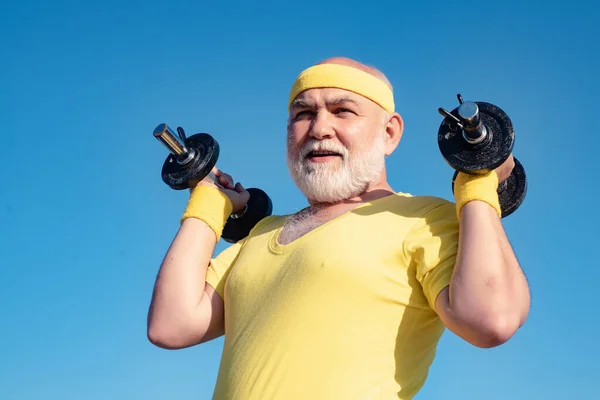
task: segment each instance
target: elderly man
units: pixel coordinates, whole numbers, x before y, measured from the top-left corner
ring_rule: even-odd
[[[459,175],[455,183],[455,203],[431,196],[415,196],[392,189],[386,179],[385,157],[395,151],[403,132],[403,121],[395,109],[391,84],[380,71],[346,58],[330,58],[301,72],[291,88],[287,134],[287,162],[293,179],[310,204],[295,215],[270,216],[257,223],[250,235],[213,258],[213,252],[228,216],[242,209],[250,194],[223,171],[214,170],[224,188],[203,181],[192,190],[180,227],[160,268],[149,313],[148,338],[158,346],[171,349],[188,347],[226,335],[214,399],[412,399],[425,382],[440,336],[446,328],[478,348],[494,347],[508,340],[526,320],[530,300],[527,282],[502,227],[496,187],[512,171],[512,160],[486,176]]]

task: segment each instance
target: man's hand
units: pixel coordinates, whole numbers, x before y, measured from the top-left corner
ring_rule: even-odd
[[[198,183],[197,186],[211,186],[217,188],[227,195],[230,200],[231,200],[233,208],[232,212],[235,213],[243,209],[249,200],[250,196],[249,192],[239,183],[235,183],[230,175],[223,172],[214,167],[212,171],[211,171],[218,183],[214,183],[210,176],[208,176]],[[189,190],[192,191],[193,187]]]
[[[495,169],[496,173],[498,177],[498,182],[500,183],[508,179],[514,168],[515,164],[513,155],[511,154],[505,162]]]

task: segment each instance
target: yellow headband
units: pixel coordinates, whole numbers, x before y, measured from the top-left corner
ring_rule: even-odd
[[[384,82],[370,74],[359,69],[343,65],[335,64],[321,64],[310,67],[299,74],[291,89],[288,106],[288,110],[290,109],[293,101],[301,92],[313,88],[331,87],[348,90],[363,96],[373,101],[378,104],[388,112],[393,113],[395,109],[393,93],[391,89]]]

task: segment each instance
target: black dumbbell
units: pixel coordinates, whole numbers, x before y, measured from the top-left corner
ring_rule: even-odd
[[[515,137],[512,122],[506,113],[497,106],[484,102],[470,102],[462,100],[462,96],[458,94],[459,106],[450,112],[442,108],[437,109],[445,118],[441,124],[438,133],[438,145],[445,160],[456,171],[452,179],[452,190],[454,190],[454,182],[459,172],[474,174],[484,174],[497,168],[509,158],[512,153]],[[527,190],[527,180],[524,168],[518,159],[513,156],[515,165],[508,179],[499,184],[498,191],[500,205],[503,219],[511,214],[523,203]]]
[[[166,123],[161,123],[155,129],[153,134],[170,152],[162,167],[162,180],[171,188],[175,190],[182,190],[191,188],[208,176],[217,186],[222,187],[212,170],[218,160],[220,149],[218,142],[210,135],[206,133],[198,133],[187,137],[182,127],[177,128],[177,137]],[[262,219],[272,214],[272,202],[268,195],[259,188],[248,188],[251,197],[243,210],[230,216],[225,225],[221,236],[226,242],[234,243],[246,237],[254,226]]]

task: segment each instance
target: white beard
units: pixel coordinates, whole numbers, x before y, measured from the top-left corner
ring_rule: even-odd
[[[374,182],[380,177],[385,165],[384,144],[384,136],[380,134],[370,148],[355,150],[351,155],[346,148],[332,141],[312,141],[306,144],[298,153],[297,158],[292,160],[288,146],[287,161],[288,168],[295,183],[308,199],[321,203],[334,203],[358,196],[366,190],[369,184]],[[322,150],[335,152],[341,154],[342,165],[339,165],[339,160],[322,163],[313,163],[306,160],[305,156],[311,151]]]

